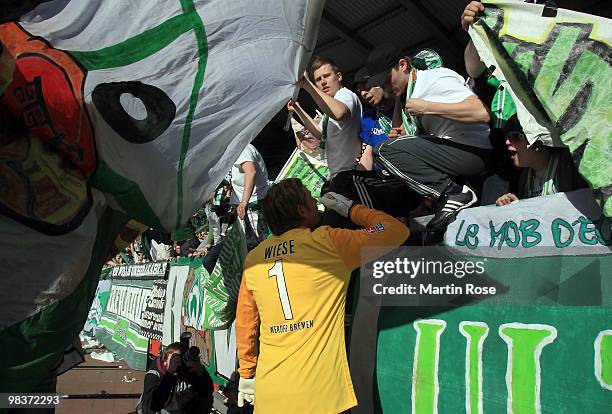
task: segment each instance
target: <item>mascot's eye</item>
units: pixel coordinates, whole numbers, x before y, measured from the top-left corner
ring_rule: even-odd
[[[110,127],[128,142],[140,144],[150,142],[160,136],[168,127],[174,119],[176,112],[176,107],[173,101],[160,89],[154,86],[135,81],[103,83],[96,86],[92,93],[92,99],[98,110]]]

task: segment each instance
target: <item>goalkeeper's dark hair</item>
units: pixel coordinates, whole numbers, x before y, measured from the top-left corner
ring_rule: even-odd
[[[272,233],[277,236],[302,225],[302,218],[298,211],[298,205],[308,206],[308,202],[307,197],[304,191],[304,186],[300,180],[296,178],[287,178],[271,186],[268,191],[263,201],[263,213],[266,221]]]

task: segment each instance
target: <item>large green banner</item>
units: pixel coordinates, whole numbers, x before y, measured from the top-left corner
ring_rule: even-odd
[[[203,266],[200,258],[192,260],[183,258],[171,262],[166,292],[162,343],[166,345],[179,340],[180,334],[186,331],[192,333],[191,344],[199,347],[201,361],[207,368],[214,382],[225,386],[237,367],[235,331],[233,326],[237,300],[242,274],[243,262],[247,252],[244,230],[240,221],[236,220],[227,231],[223,241],[223,247],[211,275]]]
[[[106,308],[99,323],[96,335],[102,344],[120,358],[124,359],[131,368],[141,370],[146,370],[148,346],[149,339],[142,334],[142,317],[152,293],[155,280],[164,278],[167,265],[166,261],[150,263],[126,266],[117,266],[113,268],[112,277],[112,282]]]
[[[243,269],[243,263],[247,253],[247,248],[244,230],[240,221],[236,220],[234,224],[229,228],[223,241],[224,245],[212,273],[209,275],[203,267],[200,271],[204,282],[203,286],[204,290],[202,329],[227,329],[235,318],[235,313]]]
[[[495,413],[534,414],[538,413],[573,414],[579,413],[608,414],[612,405],[612,314],[609,307],[515,307],[511,309],[502,309],[483,306],[467,306],[458,308],[412,308],[400,307],[382,308],[379,320],[379,332],[377,370],[378,389],[383,412],[424,414],[437,413]],[[524,265],[513,266],[515,272],[527,272]],[[608,269],[612,262],[607,260]]]
[[[229,228],[223,241],[224,245],[212,273],[208,273],[198,262],[194,262],[193,267],[185,283],[182,312],[182,329],[190,331],[194,340],[194,344],[198,345],[202,351],[202,362],[207,366],[212,377],[215,382],[225,385],[235,371],[237,362],[236,355],[236,342],[234,324],[236,306],[243,268],[243,262],[247,252],[244,231],[240,221],[236,220],[234,224]]]
[[[381,410],[385,413],[496,413],[533,414],[541,413],[594,414],[609,413],[612,406],[612,268],[610,221],[601,220],[601,209],[589,195],[590,189],[525,200],[505,207],[488,206],[463,210],[448,228],[445,238],[448,251],[458,253],[458,258],[482,265],[488,278],[478,279],[455,272],[453,288],[464,285],[462,281],[484,280],[502,288],[501,294],[479,299],[469,298],[460,306],[383,306],[378,317],[378,339],[376,373]]]
[[[188,276],[185,286],[185,297],[182,308],[183,322],[187,325],[201,330],[208,329],[214,330],[227,328],[234,321],[238,294],[240,286],[243,268],[243,262],[247,252],[244,231],[241,222],[236,220],[234,224],[228,229],[224,238],[222,250],[211,274],[203,267],[196,262],[192,270],[193,274]]]
[[[202,266],[200,258],[193,260],[182,258],[172,262],[169,273],[170,277],[167,289],[163,344],[167,345],[174,341],[178,341],[181,332],[191,332],[191,344],[200,347],[200,360],[206,367],[214,382],[221,385],[226,385],[237,366],[235,332],[231,319],[226,329],[217,328],[213,330],[203,325],[208,307],[206,303],[208,292],[205,287],[206,281],[210,277]],[[235,311],[235,301],[231,308]],[[225,310],[226,302],[221,308]],[[226,315],[223,311],[220,315]]]

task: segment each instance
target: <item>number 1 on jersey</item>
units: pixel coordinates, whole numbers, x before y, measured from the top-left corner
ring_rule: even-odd
[[[280,260],[276,260],[274,266],[269,270],[268,275],[270,277],[276,277],[277,287],[282,308],[284,314],[285,320],[289,320],[293,319],[292,311],[289,299],[285,281],[282,263],[282,259],[278,259]]]

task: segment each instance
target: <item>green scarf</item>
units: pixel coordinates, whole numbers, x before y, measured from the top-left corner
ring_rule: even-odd
[[[497,89],[496,90],[491,103],[492,124],[494,128],[503,128],[508,119],[517,113],[516,106],[510,93],[500,82],[495,76],[492,75],[487,78],[487,84]]]
[[[404,128],[406,135],[412,136],[416,136],[421,126],[419,121],[416,117],[409,113],[405,107],[402,110],[402,120]],[[410,99],[413,93],[416,82],[417,76],[417,70],[413,67],[412,67],[409,74],[409,80],[407,88],[406,101]]]
[[[558,162],[558,155],[552,155],[548,163],[546,174],[542,188],[540,193],[540,188],[535,188],[534,176],[532,168],[529,170],[523,191],[523,198],[530,198],[555,194],[557,193],[557,186],[555,183],[556,174]]]

